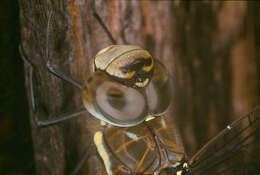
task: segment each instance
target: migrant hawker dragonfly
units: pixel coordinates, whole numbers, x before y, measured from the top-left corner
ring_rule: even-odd
[[[170,103],[172,95],[172,81],[165,67],[159,61],[155,59],[145,50],[138,46],[130,45],[117,45],[109,31],[96,11],[94,1],[92,1],[93,6],[92,9],[95,17],[105,30],[114,45],[108,47],[100,51],[95,58],[95,71],[86,81],[83,85],[64,75],[55,70],[50,64],[48,54],[48,47],[50,23],[52,12],[50,7],[46,36],[46,67],[52,74],[68,82],[78,88],[82,91],[82,98],[86,109],[75,113],[64,116],[59,116],[49,120],[39,120],[35,112],[34,118],[35,122],[38,127],[46,127],[61,122],[79,115],[87,111],[95,117],[103,122],[103,124],[93,137],[93,141],[96,147],[97,152],[101,159],[108,175],[204,175],[208,174],[212,175],[221,174],[252,175],[260,173],[260,154],[257,150],[260,146],[260,108],[258,107],[253,111],[229,125],[210,141],[191,158],[187,157],[183,148],[177,131],[163,115],[166,111]],[[23,60],[30,67],[30,92],[33,111],[37,109],[35,103],[33,87],[33,68],[29,61],[23,56]],[[77,174],[78,165],[73,174]]]

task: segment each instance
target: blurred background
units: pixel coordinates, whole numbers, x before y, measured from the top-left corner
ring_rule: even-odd
[[[188,1],[183,2],[171,1],[104,1],[98,0],[97,9],[110,28],[113,35],[122,43],[119,27],[129,22],[126,32],[127,40],[131,43],[136,43],[146,48],[157,58],[162,60],[173,75],[175,86],[174,108],[169,114],[176,123],[180,131],[188,155],[192,155],[212,137],[232,121],[247,113],[260,103],[260,33],[260,4],[256,2],[238,1],[234,2],[228,1],[202,1],[198,2]],[[17,0],[1,0],[0,5],[0,26],[1,34],[0,47],[1,51],[0,68],[1,72],[0,101],[0,174],[14,174],[19,175],[34,174],[33,148],[29,118],[29,105],[26,97],[24,67],[18,52],[18,46],[20,42],[20,33],[19,8]],[[65,39],[66,47],[70,44],[64,36],[76,35],[70,27],[71,23],[63,20],[75,20],[75,13],[70,19],[69,15],[62,18],[63,13],[71,7],[78,7],[79,12],[88,13],[85,20],[84,15],[78,16],[81,25],[85,25],[87,35],[83,35],[83,43],[89,41],[83,49],[88,55],[86,59],[90,60],[97,51],[110,41],[100,33],[104,33],[93,19],[89,19],[90,12],[83,12],[88,4],[81,1],[74,6],[65,2],[52,2],[56,10],[54,22],[57,41],[57,52],[69,54],[61,43]],[[21,7],[23,34],[27,40],[31,37],[32,41],[25,42],[26,50],[32,55],[36,52],[43,55],[44,41],[44,34],[46,23],[46,9],[43,2],[39,1],[33,2],[20,0]],[[80,55],[78,50],[72,49],[75,57]],[[30,34],[30,27],[40,26]],[[33,42],[38,40],[42,42],[38,45],[33,45]],[[70,31],[63,36],[56,33]],[[78,79],[84,79],[81,74]],[[78,39],[73,44],[77,45]],[[68,62],[64,62],[65,68]]]

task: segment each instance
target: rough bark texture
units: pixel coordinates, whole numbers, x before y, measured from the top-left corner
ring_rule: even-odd
[[[123,38],[121,34],[122,29],[126,25],[125,35],[128,43],[139,45],[147,49],[155,57],[165,63],[175,82],[175,95],[172,110],[168,114],[176,123],[180,130],[188,155],[190,155],[200,148],[208,139],[214,135],[227,124],[236,118],[247,112],[259,103],[259,60],[256,59],[259,54],[259,47],[257,30],[260,26],[255,23],[260,15],[256,15],[259,8],[248,2],[231,2],[225,1],[203,2],[159,1],[141,1],[135,0],[129,1],[113,0],[109,1],[96,0],[96,8],[99,14],[109,28],[112,34],[119,43],[123,43]],[[90,6],[90,1],[84,0],[75,0],[65,1],[57,1],[47,2],[54,10],[51,28],[50,47],[51,63],[59,70],[82,84],[92,70],[93,56],[101,49],[111,44],[104,31],[94,18]],[[53,76],[46,70],[44,59],[46,25],[48,12],[44,1],[34,0],[20,0],[20,12],[22,43],[26,54],[34,66],[34,80],[36,103],[39,109],[38,116],[42,119],[50,118],[60,114],[77,110],[81,108],[81,92]],[[60,175],[69,173],[73,169],[89,142],[89,138],[98,127],[100,123],[88,114],[60,125],[40,129],[36,129],[31,119],[36,169],[38,175],[55,174]],[[88,165],[83,167],[82,173],[96,174],[96,171],[101,169],[102,165],[98,164],[98,158],[91,154]]]
[[[175,30],[174,45],[173,49],[175,56],[174,61],[176,65],[175,92],[175,115],[189,155],[195,152],[211,137],[233,120],[245,114],[259,104],[259,95],[258,86],[259,72],[257,75],[257,69],[259,69],[259,65],[255,56],[255,43],[254,39],[255,35],[254,28],[254,17],[253,6],[258,4],[253,4],[246,2],[231,2],[197,3],[180,4],[176,5],[173,11],[175,20],[174,26]],[[177,117],[181,117],[180,121]]]

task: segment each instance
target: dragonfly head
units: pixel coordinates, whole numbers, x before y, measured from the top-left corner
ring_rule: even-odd
[[[173,82],[165,66],[159,61],[155,59],[145,50],[138,46],[128,45],[112,45],[100,51],[95,57],[95,72],[88,77],[84,84],[82,95],[83,104],[90,113],[93,116],[112,125],[122,127],[128,127],[135,126],[145,121],[151,120],[154,117],[163,115],[167,110],[170,105],[172,97]],[[152,118],[148,116],[153,116]]]

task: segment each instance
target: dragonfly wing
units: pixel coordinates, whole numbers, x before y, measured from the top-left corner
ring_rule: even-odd
[[[255,175],[260,173],[260,112],[260,106],[245,116],[237,120],[230,125],[229,125],[216,136],[212,139],[197,153],[190,160],[190,164],[192,171],[194,175],[219,175],[217,174],[226,175],[224,174],[233,175]]]

